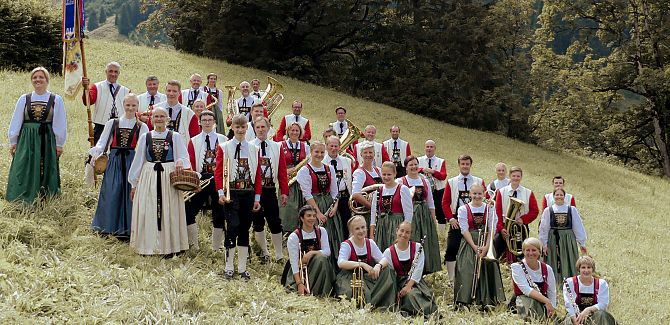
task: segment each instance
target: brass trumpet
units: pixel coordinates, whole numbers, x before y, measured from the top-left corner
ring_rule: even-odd
[[[306,294],[307,294],[311,293],[309,281],[308,269],[306,264],[304,263],[303,262],[304,253],[302,249],[300,249],[299,252],[299,270],[301,281],[301,283],[305,286],[306,290]]]
[[[357,266],[353,271],[351,283],[352,294],[352,298],[355,303],[357,308],[363,308],[365,305],[365,298],[363,284],[364,286],[364,271],[362,266]]]
[[[193,197],[199,192],[193,191],[184,191],[183,193],[183,197],[184,201],[190,201],[192,197]],[[210,184],[210,183],[213,178],[213,176],[204,180],[200,180],[200,184],[198,188],[203,189]]]
[[[523,255],[522,246],[524,240],[529,237],[528,228],[516,223],[516,217],[522,206],[526,204],[524,201],[513,197],[509,197],[510,202],[505,216],[505,229],[508,234],[506,241],[507,246],[510,252],[516,256],[520,256]]]

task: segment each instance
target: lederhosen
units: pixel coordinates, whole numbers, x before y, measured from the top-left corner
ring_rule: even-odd
[[[228,249],[237,246],[249,247],[249,232],[252,222],[252,218],[255,192],[251,177],[249,158],[242,158],[236,152],[234,157],[226,157],[226,159],[233,159],[237,161],[237,167],[229,172],[231,181],[229,183],[231,202],[225,204],[224,208],[224,212],[226,223],[225,247]],[[247,147],[253,144],[247,143]]]
[[[349,261],[360,262],[364,262],[371,266],[375,265],[372,255],[370,240],[367,238],[365,238],[366,254],[361,255],[357,255],[355,248],[353,244],[348,238],[345,242],[350,246],[350,252]]]
[[[568,205],[567,213],[556,213],[552,207],[549,207],[550,219],[550,231],[554,232],[556,243],[556,253],[558,257],[557,261],[556,270],[553,272],[561,273],[561,266],[562,268],[559,240],[560,242],[559,230],[572,229],[572,207]],[[572,267],[571,265],[567,267]]]
[[[24,123],[37,123],[40,125],[39,130],[39,135],[41,139],[40,152],[40,183],[43,183],[45,175],[44,159],[46,154],[49,130],[48,126],[52,124],[54,112],[55,94],[51,93],[45,107],[39,104],[33,103],[31,99],[33,93],[29,93],[25,95]]]
[[[165,139],[153,139],[151,133],[152,132],[147,133],[146,138],[147,161],[150,162],[155,163],[154,170],[157,174],[157,181],[156,185],[157,197],[157,221],[158,231],[161,231],[162,218],[163,214],[162,197],[162,186],[170,186],[170,184],[162,184],[161,174],[164,170],[162,166],[162,163],[174,162],[173,153],[173,131],[168,131]]]
[[[395,245],[390,246],[390,250],[393,267],[395,271],[398,278],[408,277],[406,278],[412,277],[409,273],[413,261],[415,257],[416,247],[416,242],[410,242],[409,244],[410,252],[410,256],[408,260],[402,261],[399,260]]]
[[[253,215],[253,228],[254,232],[262,232],[265,227],[265,221],[267,221],[271,234],[277,234],[282,232],[282,224],[279,215],[279,208],[276,187],[280,184],[275,184],[272,167],[272,162],[270,156],[263,157],[262,153],[262,149],[259,145],[260,156],[259,161],[261,172],[262,192],[260,202],[262,209]],[[269,148],[266,141],[266,151],[269,155]],[[282,159],[280,155],[278,159]]]
[[[195,224],[197,215],[201,210],[212,209],[212,217],[213,227],[221,229],[225,227],[222,207],[218,204],[219,196],[213,179],[211,179],[209,184],[198,193],[197,193],[189,200],[185,202],[185,209],[187,225]],[[204,156],[201,168],[201,180],[205,180],[213,177],[216,163],[216,153],[219,143],[216,135],[214,144],[209,146],[204,152]],[[207,146],[207,143],[203,141],[202,145]]]
[[[594,292],[590,294],[580,293],[579,288],[579,282],[577,276],[572,277],[572,278],[575,295],[575,302],[582,311],[586,308],[590,307],[597,304],[598,302],[597,298],[599,290],[599,278],[594,277]]]

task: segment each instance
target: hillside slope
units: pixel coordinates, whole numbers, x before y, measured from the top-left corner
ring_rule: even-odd
[[[36,208],[26,208],[0,200],[0,318],[7,322],[60,322],[71,321],[91,323],[114,321],[221,323],[243,322],[272,323],[290,321],[300,316],[303,323],[398,323],[411,321],[392,313],[367,313],[356,311],[349,303],[286,295],[278,283],[282,265],[274,265],[263,268],[253,260],[251,264],[253,279],[249,284],[222,280],[223,258],[209,249],[209,218],[199,218],[201,252],[173,259],[136,256],[124,243],[93,235],[88,228],[96,205],[97,191],[84,187],[82,179],[83,161],[88,147],[85,109],[78,101],[66,101],[69,137],[61,163],[63,196]],[[669,260],[667,234],[670,224],[665,203],[670,201],[670,184],[666,181],[595,161],[548,151],[496,135],[456,127],[417,116],[387,106],[365,101],[289,78],[278,77],[285,87],[286,100],[277,116],[286,114],[293,98],[304,102],[303,114],[310,119],[315,134],[319,134],[334,117],[334,108],[339,105],[347,107],[350,119],[361,128],[368,124],[376,124],[379,138],[387,138],[389,126],[401,125],[401,136],[410,142],[416,154],[421,154],[424,140],[431,138],[438,142],[438,155],[446,158],[448,174],[457,174],[456,157],[463,152],[474,157],[473,173],[488,180],[494,176],[493,165],[499,161],[524,167],[524,185],[534,190],[538,198],[551,190],[551,177],[562,174],[567,180],[567,190],[575,195],[587,229],[589,250],[598,263],[597,272],[611,283],[611,312],[623,324],[657,324],[670,322],[668,291],[670,280],[666,270]],[[185,85],[191,73],[218,72],[220,86],[254,78],[264,80],[267,73],[194,56],[92,39],[87,44],[88,71],[92,80],[101,80],[106,61],[115,60],[122,64],[120,82],[139,92],[144,92],[144,80],[148,74],[156,74],[164,85],[168,79],[178,79]],[[490,315],[451,309],[452,291],[446,284],[446,273],[428,276],[446,323],[508,324],[517,318],[501,311]],[[6,135],[14,105],[19,95],[31,89],[26,73],[0,72],[0,133]],[[4,197],[10,161],[9,154],[0,158],[0,194]],[[52,77],[51,90],[62,93],[62,77]],[[503,269],[508,299],[510,292],[508,267]],[[0,150],[7,152],[7,141],[4,137]],[[530,228],[536,231],[536,222]]]

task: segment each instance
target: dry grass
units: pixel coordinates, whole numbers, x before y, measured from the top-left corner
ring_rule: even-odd
[[[200,217],[202,251],[172,259],[136,256],[122,241],[94,236],[88,229],[96,204],[97,193],[84,187],[81,174],[87,143],[84,109],[79,101],[66,101],[69,125],[69,137],[61,164],[63,195],[33,209],[0,201],[0,317],[3,323],[105,323],[110,322],[177,323],[410,323],[421,319],[406,319],[392,313],[356,311],[349,303],[285,294],[279,283],[280,266],[263,267],[251,261],[253,281],[247,283],[222,281],[223,258],[209,249],[209,218]],[[322,130],[333,118],[336,105],[348,106],[350,118],[358,125],[375,124],[384,139],[391,124],[402,125],[403,137],[411,142],[417,155],[425,139],[432,138],[439,144],[438,154],[448,160],[448,173],[454,174],[459,153],[470,153],[475,159],[473,174],[493,178],[493,165],[500,160],[525,169],[524,183],[540,196],[549,191],[551,177],[559,174],[567,177],[567,189],[575,194],[588,231],[590,253],[598,260],[598,272],[609,281],[611,289],[611,311],[622,324],[658,324],[670,322],[668,291],[670,279],[665,268],[668,264],[668,223],[666,202],[670,202],[670,184],[666,181],[587,159],[555,153],[488,133],[473,131],[426,119],[386,106],[365,101],[281,76],[286,89],[287,102],[299,97],[304,103],[304,114],[311,119],[313,131]],[[113,59],[122,63],[121,82],[139,92],[143,91],[144,77],[154,73],[163,81],[174,78],[185,83],[192,72],[218,72],[221,86],[264,76],[264,72],[179,53],[93,40],[88,43],[89,74],[94,81],[103,78],[104,63]],[[463,311],[455,312],[451,309],[452,291],[446,287],[446,273],[429,276],[445,323],[460,324],[507,324],[516,322],[514,316],[501,311],[490,314]],[[17,96],[31,88],[26,73],[0,72],[1,133],[5,135]],[[4,196],[10,160],[6,154],[0,160],[0,194]],[[53,77],[51,89],[61,92],[63,78]],[[504,283],[509,284],[509,269],[503,268]],[[0,151],[7,153],[6,137]],[[288,111],[286,103],[279,115]]]

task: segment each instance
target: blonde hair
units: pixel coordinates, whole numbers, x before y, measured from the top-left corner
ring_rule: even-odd
[[[310,145],[310,152],[314,151],[315,148],[319,146],[323,147],[324,151],[326,150],[326,146],[324,142],[318,140],[314,140]]]
[[[139,99],[137,95],[131,92],[132,93],[128,93],[123,99],[123,103],[124,105],[126,101],[130,99],[134,99],[139,105]]]
[[[529,246],[533,246],[537,248],[538,250],[542,251],[542,245],[541,241],[537,238],[533,237],[529,237],[523,241],[522,248],[522,250],[525,250]]]
[[[584,256],[580,256],[577,260],[575,265],[578,271],[582,264],[583,265],[590,266],[595,273],[596,269],[596,266],[595,261],[591,256],[585,255]]]
[[[502,167],[506,170],[507,170],[507,166],[504,162],[501,162],[497,163],[494,167],[496,170],[498,167]]]
[[[523,176],[523,172],[521,168],[522,167],[514,166],[509,169],[509,175],[510,175],[515,172],[520,172],[521,174],[521,176]]]
[[[381,169],[387,168],[393,171],[394,176],[395,175],[397,171],[396,170],[396,166],[393,162],[389,161],[387,161],[382,164]]]
[[[362,216],[358,215],[356,215],[347,221],[347,227],[349,230],[350,233],[351,231],[354,223],[359,221],[363,222],[363,223],[367,229],[367,224],[365,220]]]
[[[194,107],[196,103],[203,103],[201,104],[205,105],[205,109],[206,107],[206,103],[203,99],[199,98],[197,99],[192,103],[192,107]]]
[[[36,73],[40,71],[44,73],[46,80],[48,84],[50,80],[50,75],[47,69],[41,66],[34,68],[30,73],[31,80],[35,73]]]

